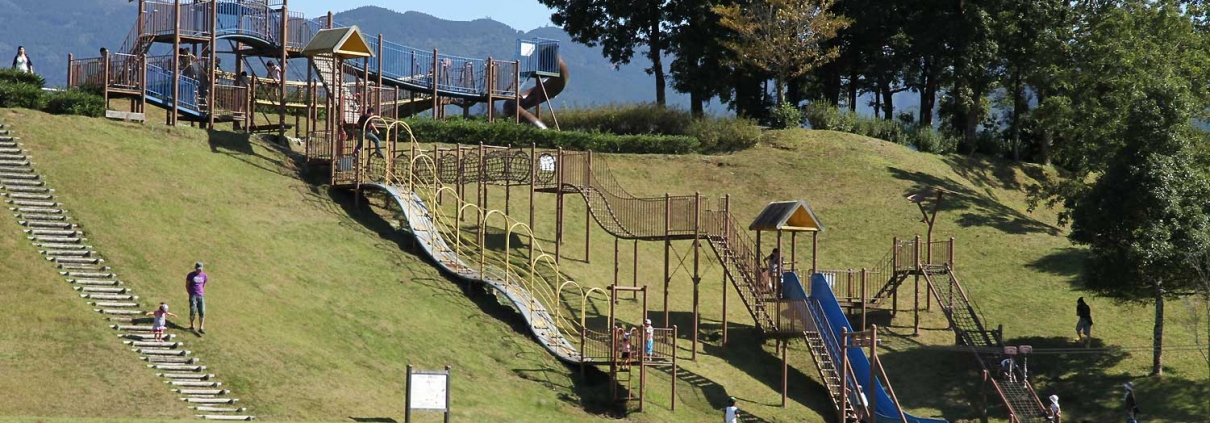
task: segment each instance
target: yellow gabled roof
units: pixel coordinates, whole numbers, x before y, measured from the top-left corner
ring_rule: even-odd
[[[342,59],[374,57],[374,53],[370,48],[368,43],[357,26],[328,29],[321,30],[307,43],[301,54],[307,57],[331,54]]]
[[[782,231],[808,232],[823,231],[824,227],[806,202],[802,200],[795,201],[773,202],[766,206],[749,227],[750,230],[771,231],[783,230]]]

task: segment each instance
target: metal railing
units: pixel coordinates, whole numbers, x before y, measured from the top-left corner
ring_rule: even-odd
[[[103,58],[97,57],[98,58],[73,59],[70,63],[68,86],[72,88],[77,88],[91,90],[102,90],[106,84],[105,77],[105,70]]]
[[[142,85],[143,75],[141,75],[142,56],[117,53],[109,53],[109,79],[108,83],[111,88],[127,90],[140,90]]]
[[[233,85],[221,84],[216,84],[214,92],[210,96],[208,105],[211,113],[220,114],[229,114],[234,117],[243,117],[247,115],[247,88]]]

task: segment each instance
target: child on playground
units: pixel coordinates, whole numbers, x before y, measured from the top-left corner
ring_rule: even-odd
[[[737,406],[737,401],[735,397],[729,397],[729,405],[725,408],[724,413],[724,423],[739,423],[739,410]]]
[[[654,349],[654,329],[652,323],[650,319],[645,319],[644,323],[645,345],[645,354],[648,360],[653,355]]]
[[[166,327],[166,317],[170,316],[175,318],[179,316],[169,312],[169,306],[165,303],[161,303],[157,309],[151,312],[147,312],[146,315],[154,316],[152,326],[154,338],[154,341],[159,342],[164,341],[164,334]]]
[[[1061,418],[1062,414],[1061,409],[1059,402],[1059,397],[1056,395],[1049,395],[1050,404],[1047,410],[1047,418],[1048,422],[1061,423]]]
[[[621,356],[622,362],[621,371],[628,371],[630,366],[631,354],[632,348],[630,331],[626,330],[623,334],[621,344]]]

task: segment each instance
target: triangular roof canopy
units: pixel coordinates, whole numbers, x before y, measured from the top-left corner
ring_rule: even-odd
[[[823,226],[806,202],[802,200],[795,201],[773,202],[766,206],[749,227],[750,230],[771,231],[814,232],[824,230]]]
[[[308,43],[304,48],[301,54],[308,57],[331,54],[342,59],[374,57],[374,53],[356,25],[350,27],[327,29],[320,30]]]

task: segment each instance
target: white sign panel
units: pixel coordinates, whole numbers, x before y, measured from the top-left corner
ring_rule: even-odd
[[[411,376],[411,384],[409,387],[409,405],[411,409],[446,411],[447,407],[446,398],[447,398],[448,374],[433,374],[413,373]]]
[[[529,57],[533,55],[537,47],[535,43],[527,41],[520,41],[520,56],[525,57]]]
[[[543,172],[554,172],[556,164],[556,158],[548,154],[544,154],[539,157],[539,170]]]

